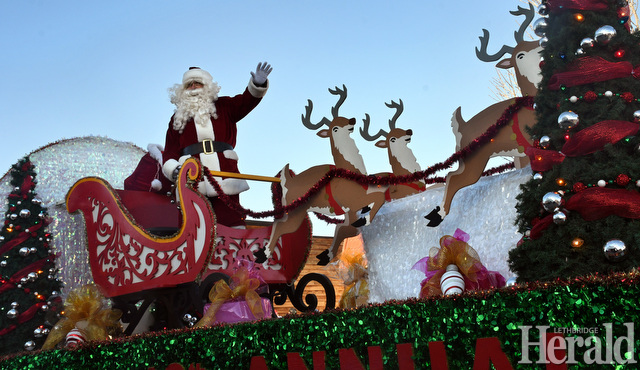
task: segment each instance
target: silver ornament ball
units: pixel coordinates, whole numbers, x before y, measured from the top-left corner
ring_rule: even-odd
[[[25,247],[23,247],[19,249],[19,255],[23,257],[25,257],[29,255],[29,248]]]
[[[557,121],[560,128],[564,130],[568,130],[573,128],[578,125],[579,121],[579,115],[572,111],[565,111],[560,114]]]
[[[595,37],[594,38],[597,43],[601,45],[607,45],[616,35],[616,30],[612,26],[606,25],[597,29],[595,33]]]
[[[33,341],[26,341],[24,345],[24,349],[28,351],[33,351],[36,347],[36,343]]]
[[[549,39],[545,36],[544,36],[539,39],[539,46],[543,48],[546,48],[548,44]]]
[[[604,246],[603,251],[606,259],[612,262],[617,262],[621,260],[626,256],[627,252],[627,247],[623,241],[616,239],[609,240]]]
[[[39,338],[43,336],[42,329],[38,327],[39,328],[34,329],[34,330],[33,334],[35,338]]]
[[[549,8],[547,4],[543,3],[539,5],[537,10],[539,15],[545,16],[549,15]]]
[[[23,209],[19,212],[19,216],[23,218],[27,218],[31,215],[31,211],[28,209]]]
[[[20,306],[19,303],[14,301],[15,302],[13,302],[9,305],[13,308],[17,308],[16,309]]]
[[[640,110],[638,110],[633,112],[633,121],[636,123],[640,123]]]
[[[553,222],[558,225],[561,225],[566,223],[567,217],[565,213],[561,211],[558,211],[554,213],[553,218]]]
[[[545,135],[546,136],[542,136],[539,141],[539,144],[541,148],[545,149],[549,148],[551,141],[550,137]]]
[[[18,218],[18,214],[12,213],[14,214],[10,214],[9,217],[12,220],[16,220]]]
[[[552,212],[556,210],[556,209],[560,207],[562,200],[562,199],[561,195],[556,192],[549,192],[544,195],[542,199],[542,205],[544,209],[548,212]]]
[[[542,37],[545,35],[546,30],[548,26],[547,19],[545,18],[538,18],[534,23],[532,27],[533,27],[534,32],[537,36]]]
[[[533,174],[533,179],[537,181],[541,181],[543,178],[543,177],[542,173],[538,173],[540,172]]]
[[[12,319],[16,319],[14,318],[18,317],[18,312],[15,308],[11,308],[13,309],[8,310],[6,314],[7,318]]]
[[[7,262],[6,260],[2,260],[1,262],[0,260],[0,267],[5,267],[7,266]]]
[[[591,38],[587,37],[587,38],[582,39],[580,43],[580,47],[583,49],[588,49],[593,47],[595,43],[595,41]]]
[[[517,280],[516,277],[510,277],[506,282],[506,286],[508,287],[515,286],[517,284],[516,281]]]

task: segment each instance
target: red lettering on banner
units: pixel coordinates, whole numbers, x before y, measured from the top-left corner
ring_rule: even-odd
[[[514,370],[508,358],[501,348],[500,340],[496,337],[490,337],[488,338],[478,338],[476,341],[476,345],[473,370],[490,370],[493,363],[495,370]]]
[[[546,343],[547,347],[546,356],[546,370],[564,370],[568,369],[566,361],[567,357],[566,348],[566,342],[562,333],[547,333],[546,336]],[[557,342],[558,346],[555,345]]]
[[[362,364],[356,354],[354,349],[339,349],[339,355],[340,369],[362,370],[366,370]]]
[[[299,353],[287,353],[287,365],[288,370],[309,370]],[[326,370],[325,359],[325,351],[317,351],[313,353],[313,370]]]
[[[251,358],[250,369],[251,370],[269,370],[269,369],[263,356],[254,356]]]
[[[380,347],[378,346],[370,346],[369,348],[368,346],[369,365],[369,369],[372,370],[383,370],[383,360],[382,351]]]
[[[413,345],[410,343],[406,343],[402,344],[396,344],[398,362],[399,370],[415,370],[415,365],[413,359]]]
[[[448,360],[445,349],[444,342],[440,341],[436,341],[430,342],[428,344],[430,360],[431,360],[431,370],[448,370]]]

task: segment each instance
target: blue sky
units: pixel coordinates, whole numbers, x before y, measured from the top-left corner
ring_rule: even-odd
[[[300,117],[309,98],[314,102],[313,121],[329,115],[335,99],[326,89],[345,84],[349,94],[340,115],[357,118],[359,126],[368,112],[374,129],[385,128],[393,112],[383,103],[402,98],[405,108],[396,125],[414,131],[411,148],[423,169],[448,158],[455,150],[455,140],[450,127],[451,114],[459,105],[466,120],[493,102],[491,81],[497,74],[493,63],[480,62],[474,54],[484,27],[491,32],[490,51],[498,50],[503,44],[513,44],[513,34],[521,20],[508,13],[524,3],[517,0],[463,1],[69,1],[24,0],[0,2],[0,82],[1,135],[0,140],[0,173],[4,173],[20,158],[38,148],[64,138],[97,135],[134,143],[145,149],[149,143],[163,144],[168,121],[173,111],[167,91],[189,66],[199,66],[209,71],[222,88],[221,95],[241,94],[258,62],[267,61],[275,68],[270,77],[270,89],[261,104],[240,123],[237,150],[241,172],[267,176],[275,175],[287,162],[296,173],[317,164],[332,163],[328,141],[302,126]],[[386,152],[354,134],[369,173],[390,171]],[[270,192],[266,184],[252,183],[252,188],[240,197],[244,206],[256,211],[271,210]],[[330,235],[321,223],[314,224],[315,233]]]

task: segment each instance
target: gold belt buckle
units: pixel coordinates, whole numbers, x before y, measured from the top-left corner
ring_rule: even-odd
[[[210,139],[206,139],[202,141],[203,153],[206,154],[210,154],[214,153],[214,148],[213,141]],[[209,144],[209,148],[207,148],[207,143]]]

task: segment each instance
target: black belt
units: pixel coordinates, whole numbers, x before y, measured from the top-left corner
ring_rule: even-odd
[[[197,143],[185,147],[182,151],[183,155],[193,155],[201,153],[207,154],[211,154],[215,152],[222,152],[226,150],[232,150],[233,148],[230,144],[223,142],[215,141],[207,139]]]

